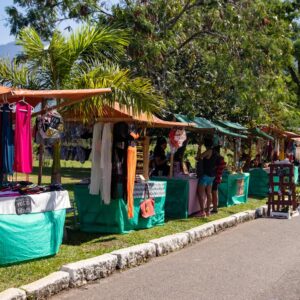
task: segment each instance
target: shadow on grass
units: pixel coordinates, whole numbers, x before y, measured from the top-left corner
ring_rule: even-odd
[[[58,254],[54,254],[46,256],[39,258],[35,258],[23,261],[18,262],[14,262],[3,265],[0,265],[0,269],[4,269],[8,267],[11,267],[23,265],[33,262],[40,261],[48,260],[48,259],[56,256]]]
[[[62,167],[61,170],[61,176],[66,178],[79,179],[85,178],[90,176],[90,169],[88,168]],[[43,167],[43,175],[47,176],[51,176],[51,167]],[[34,167],[33,170],[33,174],[37,175],[38,173],[38,167]]]
[[[83,232],[77,229],[72,229],[68,228],[67,231],[67,240],[62,243],[65,245],[78,246],[85,243],[93,241],[93,243],[102,243],[114,241],[116,240],[116,237],[113,237],[112,234],[93,233]]]

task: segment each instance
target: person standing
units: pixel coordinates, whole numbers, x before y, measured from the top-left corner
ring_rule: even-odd
[[[216,170],[217,154],[213,147],[213,143],[212,139],[205,139],[204,144],[206,148],[206,151],[198,156],[196,160],[203,160],[203,173],[199,179],[197,192],[198,194],[200,209],[200,217],[210,216],[210,207],[212,200],[212,185],[216,175]],[[206,206],[205,204],[206,201]]]
[[[165,153],[167,146],[167,141],[165,138],[162,137],[158,138],[157,143],[155,147],[153,157],[154,155],[154,170],[152,174],[152,176],[168,176],[169,174],[169,168],[167,157]]]
[[[220,155],[220,146],[216,146],[214,149],[216,154],[217,154],[216,171],[216,175],[212,186],[212,200],[213,208],[212,213],[217,213],[218,211],[218,187],[219,185],[222,181],[222,175],[224,170],[226,166],[226,163],[223,156]]]

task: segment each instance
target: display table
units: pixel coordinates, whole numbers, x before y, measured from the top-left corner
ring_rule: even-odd
[[[240,173],[232,174],[224,173],[222,177],[222,183],[218,186],[219,203],[219,207],[226,207],[247,202],[248,196],[249,181],[250,173]]]
[[[74,188],[75,199],[78,211],[80,226],[80,230],[87,232],[112,233],[127,233],[133,230],[144,229],[159,225],[164,225],[165,213],[164,209],[166,193],[166,182],[148,181],[150,197],[153,197],[155,201],[155,215],[146,219],[141,217],[140,212],[140,204],[144,199],[144,183],[136,183],[134,193],[134,216],[132,219],[128,219],[127,214],[127,205],[122,197],[116,199],[112,199],[109,205],[104,204],[100,199],[100,195],[89,195],[88,185],[76,185]],[[122,185],[118,186],[120,196],[121,195]]]
[[[60,246],[62,242],[66,211],[70,206],[69,196],[67,191],[55,191],[34,195],[30,195],[26,198],[27,204],[27,208],[19,206],[17,210],[15,206],[20,204],[19,200],[24,202],[24,198],[16,197],[0,197],[0,266],[53,255],[57,254]],[[31,204],[28,206],[29,201]]]
[[[199,211],[200,209],[197,193],[197,189],[198,179],[196,178],[185,177],[179,178],[157,177],[153,177],[153,179],[167,182],[167,193],[165,206],[165,210],[166,218],[177,218],[182,219],[186,218],[190,215],[195,213]]]
[[[257,168],[253,169],[252,169],[248,172],[250,173],[249,190],[249,195],[251,195],[259,197],[266,197],[268,196],[269,186],[269,169]],[[294,181],[297,185],[298,182],[299,176],[299,170],[298,166],[294,166]],[[279,178],[275,176],[274,178],[275,182],[279,180]]]

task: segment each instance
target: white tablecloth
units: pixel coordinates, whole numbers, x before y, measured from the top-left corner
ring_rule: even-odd
[[[31,199],[31,205],[32,209],[31,213],[39,213],[48,211],[52,211],[64,209],[71,207],[70,202],[68,191],[51,191],[53,192],[40,193],[42,194],[28,195]],[[0,197],[0,215],[16,214],[15,203],[15,199],[18,197]]]

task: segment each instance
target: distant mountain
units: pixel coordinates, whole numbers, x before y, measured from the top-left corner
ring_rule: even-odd
[[[21,47],[16,45],[15,42],[11,42],[9,43],[4,45],[0,45],[0,57],[9,57],[11,59],[16,55],[20,53],[21,51]]]

